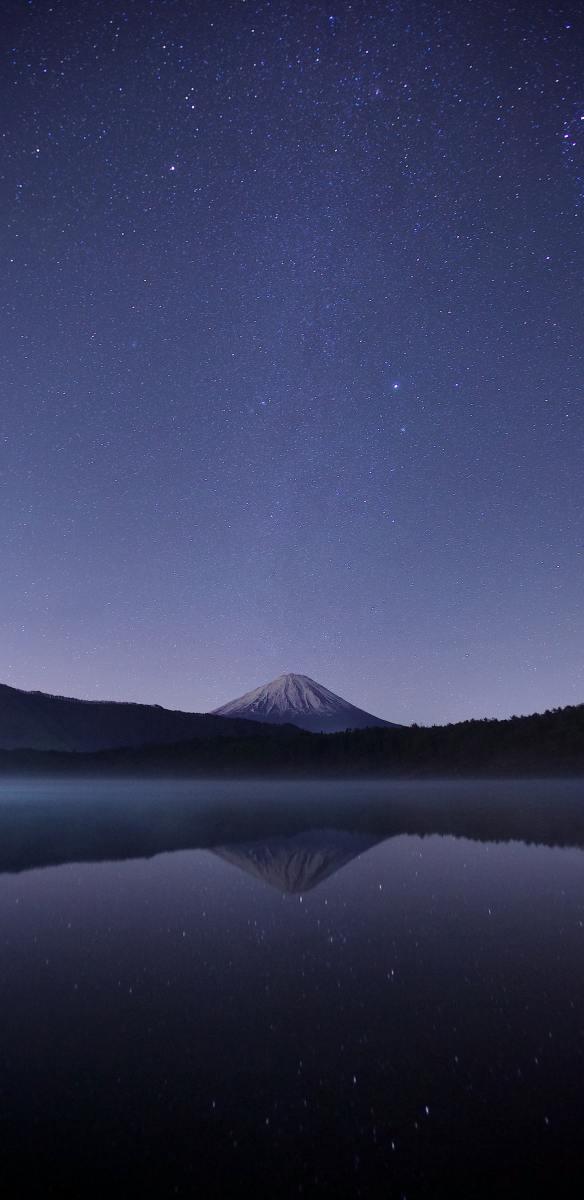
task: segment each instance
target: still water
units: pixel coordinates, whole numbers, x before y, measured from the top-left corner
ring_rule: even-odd
[[[299,784],[4,783],[0,785],[0,1181],[7,1196],[83,1196],[318,1197],[580,1196],[584,1154],[584,784],[580,783]]]

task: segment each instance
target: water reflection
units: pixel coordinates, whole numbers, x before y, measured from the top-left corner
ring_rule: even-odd
[[[435,833],[484,841],[521,841],[527,844],[584,847],[584,783],[580,781],[534,781],[509,782],[367,783],[358,785],[337,783],[179,783],[107,782],[3,784],[0,789],[0,871],[17,871],[69,862],[100,861],[137,858],[180,849],[209,848],[245,869],[259,874],[295,891],[303,879],[307,888],[340,866],[368,846],[405,833],[426,836]],[[290,843],[290,863],[286,867],[284,839],[299,839]],[[329,830],[324,839],[316,831]]]
[[[328,1197],[397,1198],[573,1196],[584,1165],[580,1123],[584,1105],[584,872],[581,785],[532,784],[329,787],[172,787],[17,788],[0,799],[0,1171],[9,1196],[81,1196]]]
[[[366,850],[377,843],[378,839],[355,833],[335,829],[329,830],[312,830],[286,837],[273,837],[263,842],[246,842],[214,848],[212,853],[225,861],[282,892],[296,894],[308,892],[337,872]]]

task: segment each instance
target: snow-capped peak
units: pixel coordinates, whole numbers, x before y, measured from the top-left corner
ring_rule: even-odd
[[[271,682],[249,692],[221,708],[222,716],[235,707],[239,709],[245,707],[251,713],[288,716],[289,712],[304,713],[330,713],[351,707],[347,702],[305,675],[290,673],[280,676]]]
[[[213,711],[215,715],[240,717],[274,723],[290,722],[310,730],[328,732],[371,725],[387,725],[388,723],[361,710],[306,675],[293,673],[286,673]]]

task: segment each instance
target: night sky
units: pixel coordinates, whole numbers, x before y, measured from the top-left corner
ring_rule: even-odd
[[[21,687],[206,710],[285,671],[304,672],[372,712],[407,723],[526,712],[584,700],[583,358],[584,32],[579,4],[424,2],[285,3],[280,0],[128,0],[4,0],[2,24],[0,479],[0,681]]]

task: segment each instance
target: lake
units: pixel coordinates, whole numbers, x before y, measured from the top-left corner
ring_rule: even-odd
[[[463,1196],[579,1195],[584,1156],[584,783],[567,781],[398,783],[118,783],[3,780],[0,786],[0,1172],[6,1195],[266,1197],[339,1196],[400,1198]]]

